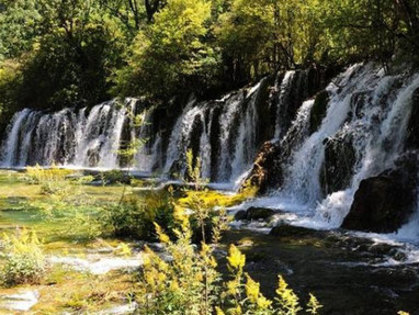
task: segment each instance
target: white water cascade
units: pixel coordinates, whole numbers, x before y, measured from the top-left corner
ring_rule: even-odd
[[[63,167],[86,169],[98,169],[102,170],[124,168],[149,174],[156,173],[164,177],[179,176],[184,177],[186,170],[185,152],[191,148],[195,156],[200,158],[202,167],[202,177],[210,179],[214,182],[233,183],[251,167],[260,145],[258,138],[261,122],[258,116],[258,102],[262,93],[267,93],[266,78],[255,85],[227,95],[220,100],[199,102],[191,97],[172,126],[159,126],[159,117],[155,117],[153,108],[146,110],[142,109],[142,103],[135,99],[127,99],[123,105],[114,100],[88,108],[76,109],[66,108],[58,112],[52,113],[26,109],[16,113],[9,127],[2,149],[3,154],[0,158],[0,166],[8,168],[21,167],[37,164],[48,166],[54,163]],[[136,136],[143,144],[136,153],[133,165],[127,165],[119,155],[120,149]],[[139,128],[132,125],[132,117],[133,113],[142,115],[143,124]],[[160,132],[159,128],[170,129],[169,133]]]
[[[306,127],[309,123],[308,117],[315,101],[304,102],[287,133],[281,140],[274,139],[288,156],[282,160],[283,175],[284,181],[279,189],[271,192],[267,197],[251,202],[251,205],[280,209],[298,213],[298,217],[292,217],[293,224],[307,226],[313,228],[329,229],[339,227],[348,213],[361,180],[378,175],[387,170],[395,167],[395,163],[405,152],[406,133],[412,107],[413,93],[419,89],[419,74],[406,73],[388,75],[381,69],[370,65],[355,65],[349,68],[327,87],[330,98],[324,119],[316,132],[309,134]],[[349,138],[353,148],[355,159],[350,181],[346,188],[325,195],[322,189],[321,177],[324,170],[326,141],[338,142]],[[397,238],[418,238],[419,206],[409,223],[399,230]]]
[[[115,101],[107,102],[90,108],[76,109],[69,108],[53,113],[25,109],[15,114],[8,128],[1,149],[0,166],[10,168],[38,164],[47,166],[53,163],[66,167],[111,169],[122,168],[158,175],[164,178],[184,177],[186,170],[186,153],[189,148],[202,163],[201,175],[211,181],[233,188],[236,182],[246,177],[264,141],[270,140],[280,149],[276,159],[280,165],[282,178],[278,178],[278,184],[261,205],[302,214],[299,224],[320,228],[335,228],[340,226],[348,213],[361,181],[393,168],[395,163],[406,151],[406,132],[412,110],[412,96],[419,88],[419,75],[406,71],[390,75],[374,64],[358,64],[350,67],[331,82],[326,89],[329,98],[319,125],[313,131],[311,117],[317,106],[314,100],[307,97],[311,89],[308,71],[298,70],[278,74],[276,81],[270,86],[271,78],[266,78],[254,85],[226,95],[218,100],[200,101],[192,98],[185,104],[180,104],[178,113],[170,123],[157,113],[155,108],[145,110],[140,101],[128,98],[122,106]],[[339,153],[337,164],[332,166],[332,174],[349,160],[346,175],[338,187],[325,187],[324,179],[328,162],[327,149],[330,144],[338,146],[343,144],[351,147]],[[140,138],[144,144],[136,155],[134,163],[129,165],[117,152],[134,138]],[[419,222],[419,207],[416,215],[399,232],[399,237],[409,237],[417,234],[415,228]],[[132,124],[132,113],[141,114],[144,124],[139,128]]]

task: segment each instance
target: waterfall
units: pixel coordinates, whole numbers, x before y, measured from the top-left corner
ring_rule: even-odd
[[[406,133],[406,127],[410,116],[412,95],[415,90],[419,88],[419,74],[406,80],[404,85],[394,93],[394,87],[393,83],[397,81],[398,77],[388,77],[380,78],[376,88],[371,92],[373,95],[371,102],[364,109],[364,114],[362,118],[355,118],[344,128],[349,132],[353,130],[355,149],[358,154],[358,159],[349,189],[333,193],[326,198],[317,208],[317,218],[325,220],[332,226],[336,227],[340,226],[343,220],[349,211],[355,193],[363,179],[377,175],[389,168],[393,167],[396,160],[403,152]],[[358,130],[354,129],[358,126]]]
[[[259,116],[259,102],[262,94],[267,92],[266,78],[251,87],[229,94],[218,100],[200,102],[191,97],[178,117],[167,139],[162,138],[159,130],[152,123],[160,118],[154,116],[154,108],[141,111],[143,123],[139,129],[133,125],[131,116],[139,111],[141,104],[138,100],[128,99],[122,104],[114,100],[83,109],[67,108],[54,113],[25,109],[15,115],[8,129],[6,138],[2,146],[1,166],[6,167],[21,167],[37,164],[48,166],[54,163],[64,167],[78,168],[115,169],[128,167],[133,171],[138,171],[150,174],[155,172],[164,177],[185,176],[186,170],[186,151],[191,149],[195,157],[201,160],[201,176],[216,182],[233,183],[242,176],[251,166],[263,139],[259,139],[259,135],[261,120]],[[142,145],[135,155],[134,162],[130,166],[118,153],[135,138],[141,139]]]
[[[251,86],[229,93],[219,99],[201,101],[192,97],[176,111],[180,113],[169,126],[156,108],[146,108],[138,99],[127,99],[121,104],[115,100],[82,109],[66,108],[56,112],[47,112],[25,109],[15,114],[8,127],[1,147],[0,166],[5,167],[21,167],[37,164],[47,166],[55,163],[63,167],[113,169],[123,168],[157,175],[165,178],[186,177],[186,152],[190,149],[201,162],[201,176],[219,184],[232,188],[247,176],[262,144],[269,139],[278,149],[275,162],[282,168],[275,176],[280,177],[270,192],[272,207],[285,207],[289,210],[303,211],[310,219],[310,226],[326,228],[339,227],[348,213],[361,181],[394,167],[394,163],[405,153],[406,133],[412,110],[413,93],[419,88],[419,75],[401,71],[386,75],[384,70],[372,64],[354,64],[332,80],[325,90],[328,98],[325,102],[324,112],[313,129],[312,117],[319,109],[309,92],[314,90],[308,70],[296,70],[279,73],[276,78],[265,78]],[[135,137],[143,142],[130,165],[118,152],[131,143]],[[399,231],[401,235],[412,235],[419,219],[419,209],[413,219]],[[143,123],[139,128],[133,124],[133,114],[141,114]]]
[[[321,125],[318,131],[305,140],[300,149],[294,152],[291,158],[292,162],[286,170],[285,181],[283,187],[279,193],[285,198],[297,203],[305,205],[308,207],[314,207],[321,196],[320,190],[319,175],[324,157],[324,149],[323,140],[335,134],[341,126],[346,118],[350,109],[351,94],[345,93],[337,93],[334,82],[326,89],[331,93],[335,93],[331,100],[326,116]],[[340,79],[340,83],[346,81],[358,67],[352,67],[345,72]],[[345,83],[345,89],[351,90],[353,88],[352,84]]]
[[[17,166],[18,164],[16,160],[16,153],[19,149],[19,139],[22,123],[26,120],[31,111],[28,109],[24,109],[24,110],[15,114],[10,125],[8,129],[9,129],[8,136],[2,151],[2,160],[1,166],[7,167],[15,165]]]
[[[276,158],[282,169],[282,182],[279,178],[280,185],[269,193],[268,197],[255,201],[251,204],[297,212],[303,215],[294,223],[317,228],[335,228],[340,226],[348,213],[360,184],[362,180],[379,175],[385,171],[394,168],[396,161],[405,154],[407,128],[411,114],[413,93],[419,89],[419,74],[403,73],[388,75],[381,69],[372,64],[358,64],[351,67],[332,81],[326,89],[329,96],[327,107],[324,117],[316,131],[309,131],[310,116],[314,108],[314,99],[303,102],[290,126],[282,137],[277,120],[273,142],[280,149],[280,153]],[[341,187],[325,187],[326,167],[331,167],[334,172],[344,166],[346,158],[348,162],[348,181],[346,185],[342,180]],[[398,237],[402,238],[417,237],[417,224],[419,224],[419,206],[417,212],[408,223],[399,230]],[[279,86],[279,105],[283,101],[284,89],[296,73],[288,71]],[[335,156],[336,161],[330,161],[330,156],[326,156],[326,147],[340,145],[349,147]],[[331,166],[326,163],[336,163]]]
[[[3,155],[1,160],[2,167],[20,167],[37,164],[48,166],[54,163],[66,167],[76,167],[80,168],[91,167],[105,168],[109,169],[118,167],[118,150],[120,146],[124,121],[127,119],[127,113],[135,108],[136,101],[128,98],[123,106],[119,106],[116,101],[108,102],[95,106],[89,110],[85,108],[78,110],[67,108],[55,113],[46,113],[25,109],[20,112],[16,113],[9,128],[7,137],[2,146]]]

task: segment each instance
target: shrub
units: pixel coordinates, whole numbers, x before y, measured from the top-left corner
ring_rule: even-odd
[[[111,233],[117,236],[130,237],[134,237],[146,240],[156,240],[155,235],[154,222],[171,229],[173,225],[173,207],[169,193],[164,192],[150,192],[143,195],[130,194],[124,197],[120,203],[108,209],[102,219],[104,224]]]
[[[17,235],[7,236],[6,234],[3,238],[5,252],[3,256],[4,262],[0,270],[0,278],[2,283],[7,286],[11,286],[26,283],[38,283],[45,271],[46,263],[40,244],[40,242],[35,232],[29,232],[25,229],[17,231]]]
[[[29,182],[35,184],[65,181],[63,180],[74,172],[71,170],[58,168],[54,163],[50,168],[42,168],[41,166],[37,165],[33,167],[27,167],[24,175],[24,179]]]

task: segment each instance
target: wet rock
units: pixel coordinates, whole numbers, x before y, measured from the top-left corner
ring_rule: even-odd
[[[375,255],[379,255],[381,256],[385,255],[389,255],[394,247],[392,245],[384,243],[380,243],[378,244],[374,244],[368,248],[369,252],[370,252]]]
[[[286,93],[276,98],[281,99],[280,109],[277,114],[278,115],[277,120],[281,121],[281,127],[282,131],[280,137],[286,133],[295,117],[298,110],[304,101],[315,93],[320,89],[319,70],[315,69],[310,69],[308,70],[297,70],[292,78],[291,87]]]
[[[211,155],[211,181],[217,181],[218,170],[220,163],[221,150],[220,139],[221,130],[220,117],[222,113],[222,107],[214,101],[213,108],[214,106],[213,118],[209,127],[210,129],[210,133]]]
[[[317,94],[317,95],[312,109],[310,115],[310,125],[309,129],[310,133],[311,134],[317,131],[322,121],[326,115],[327,107],[330,99],[329,94],[326,90],[324,90]]]
[[[199,115],[197,115],[193,123],[192,128],[191,138],[190,139],[189,146],[192,151],[193,156],[192,167],[196,167],[197,163],[197,157],[199,157],[200,147],[201,136],[204,130],[204,127],[202,119]],[[190,179],[187,173],[186,176],[187,180],[191,180]]]
[[[240,220],[250,220],[248,221],[257,220],[264,220],[268,219],[276,213],[274,210],[265,208],[252,207],[247,210],[246,211],[242,210],[236,213],[235,218],[235,220],[239,221]]]
[[[408,133],[406,144],[409,149],[419,149],[419,89],[415,89],[417,90],[413,93],[412,102],[412,110],[409,122],[407,127]]]
[[[417,159],[400,162],[404,165],[395,170],[389,170],[378,176],[366,179],[362,181],[358,190],[355,195],[354,200],[349,213],[343,222],[342,227],[348,229],[380,233],[389,233],[397,231],[401,226],[407,222],[416,204],[416,177]]]
[[[336,137],[325,139],[325,156],[320,177],[320,181],[323,193],[327,195],[340,190],[344,189],[349,186],[353,173],[353,169],[356,162],[356,153],[353,147],[351,135],[338,135],[334,136]]]
[[[234,217],[235,220],[238,221],[246,220],[247,218],[247,211],[245,210],[241,210],[237,212]]]
[[[263,128],[258,128],[256,136],[256,141],[257,147],[261,146],[266,140],[271,139],[274,135],[274,127],[275,123],[272,121],[271,108],[271,101],[270,96],[271,87],[274,83],[274,77],[270,76],[262,80],[260,84],[261,84],[259,91],[255,96],[255,104],[259,121],[259,125]]]

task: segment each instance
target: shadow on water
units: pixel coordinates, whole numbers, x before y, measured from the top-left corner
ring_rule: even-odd
[[[283,275],[290,285],[303,300],[300,302],[305,303],[309,292],[315,294],[323,305],[322,314],[395,314],[400,310],[405,310],[413,314],[419,314],[419,278],[418,274],[419,264],[404,264],[378,267],[376,263],[398,253],[390,246],[375,243],[368,239],[352,238],[340,231],[323,232],[306,230],[301,233],[291,227],[288,232],[284,232],[279,236],[265,235],[243,230],[230,230],[223,239],[224,244],[235,243],[246,255],[246,271],[256,280],[260,281],[262,290],[267,296],[274,296],[277,283],[277,274]],[[225,262],[221,262],[220,266],[225,266]]]

